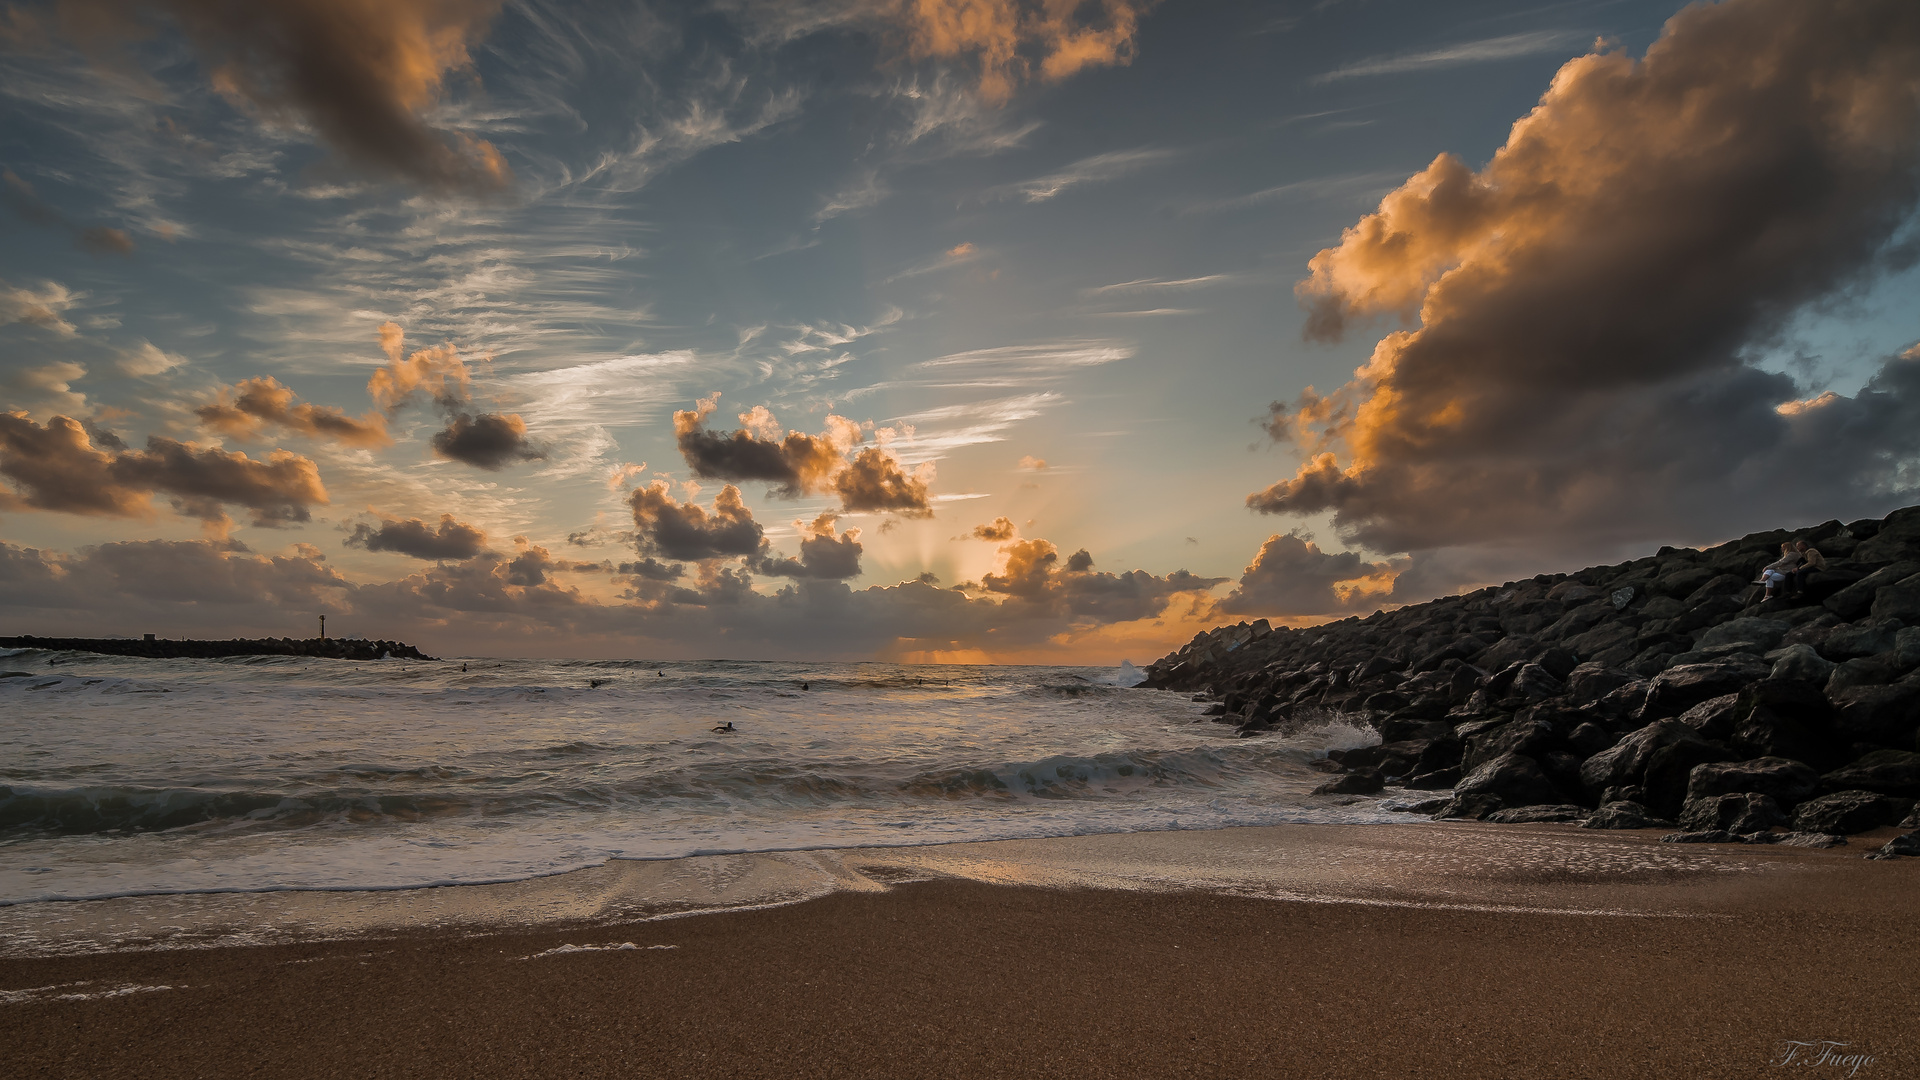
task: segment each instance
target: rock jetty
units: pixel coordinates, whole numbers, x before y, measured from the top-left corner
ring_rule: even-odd
[[[215,658],[245,656],[292,656],[355,660],[401,659],[434,660],[412,646],[398,641],[330,638],[298,639],[283,638],[212,640],[61,638],[20,636],[0,638],[0,648],[75,651],[153,658]]]
[[[1322,794],[1356,796],[1406,788],[1399,805],[1434,816],[1509,822],[1573,821],[1591,828],[1672,827],[1672,841],[1838,844],[1848,835],[1889,825],[1920,826],[1920,506],[1882,518],[1757,533],[1705,550],[1668,548],[1634,561],[1539,577],[1306,629],[1272,629],[1265,620],[1216,628],[1147,668],[1144,687],[1189,692],[1212,702],[1211,716],[1248,737],[1342,717],[1378,730],[1382,744],[1328,754]],[[1786,542],[1804,539],[1828,560],[1799,593],[1765,600],[1755,578]],[[1887,844],[1885,854],[1920,854],[1920,833]]]

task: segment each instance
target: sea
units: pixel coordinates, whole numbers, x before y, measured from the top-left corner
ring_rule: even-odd
[[[1310,795],[1326,777],[1310,764],[1331,749],[1378,741],[1373,731],[1333,719],[1290,735],[1240,739],[1189,695],[1140,688],[1137,668],[491,659],[356,662],[280,657],[160,660],[26,649],[0,653],[0,907],[119,897],[305,890],[387,890],[520,881],[621,862],[729,854],[889,847],[1291,823],[1408,820],[1381,802]]]

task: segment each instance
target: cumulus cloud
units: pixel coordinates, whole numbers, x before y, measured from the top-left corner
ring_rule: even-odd
[[[56,415],[43,427],[21,412],[0,416],[0,474],[17,486],[15,491],[0,490],[0,506],[106,516],[149,516],[152,493],[167,493],[178,512],[210,522],[225,522],[224,505],[237,505],[253,511],[253,524],[270,527],[310,519],[309,507],[329,501],[313,461],[287,451],[274,451],[266,461],[158,436],[149,437],[145,451],[96,447],[82,422]]]
[[[876,433],[882,445],[867,446],[848,457],[849,451],[866,440],[860,425],[841,416],[828,415],[827,430],[818,435],[782,430],[772,413],[762,405],[739,415],[740,429],[719,433],[705,428],[705,420],[717,410],[718,392],[700,400],[693,410],[675,411],[673,419],[677,445],[689,468],[700,478],[740,481],[760,480],[774,484],[773,493],[786,498],[823,493],[837,493],[844,511],[890,512],[909,517],[932,517],[930,488],[935,466],[926,462],[909,471],[886,444],[896,434],[888,428]]]
[[[472,525],[457,521],[451,514],[443,514],[436,528],[419,519],[397,519],[380,516],[378,525],[358,523],[344,542],[348,546],[359,546],[371,552],[389,551],[429,560],[458,560],[472,558],[486,550],[486,533]]]
[[[1297,287],[1314,337],[1333,338],[1368,316],[1399,315],[1408,325],[1385,336],[1348,385],[1277,407],[1269,429],[1307,452],[1297,474],[1247,498],[1262,513],[1332,513],[1337,527],[1371,549],[1389,552],[1540,537],[1625,540],[1664,535],[1722,534],[1744,522],[1877,511],[1920,488],[1920,390],[1912,359],[1889,358],[1860,394],[1809,399],[1791,378],[1759,369],[1747,357],[1808,304],[1855,287],[1914,254],[1891,240],[1920,202],[1920,7],[1894,0],[1851,0],[1811,6],[1790,0],[1731,0],[1683,9],[1641,60],[1606,51],[1571,60],[1482,171],[1443,154],[1311,261],[1312,276]]]
[[[1328,553],[1297,532],[1269,536],[1235,588],[1219,603],[1222,612],[1282,617],[1332,614],[1373,609],[1392,592],[1397,575],[1406,568],[1406,560],[1369,562],[1355,552]]]
[[[978,583],[964,583],[956,588],[1006,596],[1009,601],[1079,623],[1114,623],[1146,618],[1161,612],[1179,594],[1192,594],[1197,601],[1226,578],[1203,578],[1181,569],[1161,578],[1141,569],[1118,574],[1093,571],[1093,558],[1084,548],[1072,554],[1063,568],[1058,547],[1048,539],[1013,540],[999,549],[1005,560],[1000,572],[984,574]]]
[[[998,516],[991,523],[975,526],[970,534],[971,538],[992,542],[1001,543],[1012,540],[1017,532],[1015,524],[1006,516]]]
[[[799,558],[764,558],[754,561],[753,568],[759,574],[803,579],[842,580],[857,577],[861,572],[860,559],[863,548],[859,541],[861,530],[854,527],[836,536],[835,524],[838,516],[826,511],[810,522],[794,522],[801,537]]]
[[[374,403],[391,415],[425,393],[445,413],[446,426],[429,440],[434,451],[442,457],[494,472],[515,463],[546,458],[546,452],[529,439],[525,422],[518,414],[475,411],[472,407],[471,373],[450,342],[406,353],[403,329],[390,321],[379,328],[380,342],[389,362],[370,377],[367,390]]]
[[[375,174],[399,178],[434,191],[484,193],[500,190],[511,182],[511,171],[491,143],[431,125],[425,117],[439,101],[449,76],[471,70],[471,52],[501,8],[501,0],[384,0],[378,3],[341,3],[336,0],[283,0],[238,4],[223,0],[65,0],[60,9],[68,35],[96,48],[145,33],[149,14],[169,16],[194,44],[216,92],[271,123],[313,131],[348,162]]]
[[[0,387],[6,390],[9,398],[17,404],[33,403],[42,409],[67,413],[81,412],[86,406],[85,394],[72,389],[71,384],[87,375],[86,366],[70,361],[57,361],[19,369],[0,377]]]
[[[258,377],[219,390],[217,400],[196,410],[202,425],[228,436],[245,439],[261,438],[264,428],[272,427],[317,438],[331,439],[352,446],[379,446],[391,443],[383,417],[375,411],[353,419],[337,408],[295,402],[295,393],[270,377]]]
[[[1019,84],[1035,76],[1046,81],[1059,81],[1087,68],[1130,63],[1140,17],[1153,5],[1151,0],[1013,0],[899,0],[893,7],[895,21],[906,28],[909,54],[915,58],[966,59],[979,65],[979,96],[990,101],[1005,101]]]
[[[744,503],[738,487],[728,484],[716,495],[711,512],[691,501],[683,504],[673,499],[668,483],[661,479],[646,487],[635,489],[628,498],[637,534],[637,545],[641,555],[689,561],[760,555],[766,545],[763,530]]]

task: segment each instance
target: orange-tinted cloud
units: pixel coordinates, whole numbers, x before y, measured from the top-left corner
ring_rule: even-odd
[[[668,484],[663,480],[633,491],[627,501],[632,512],[640,554],[674,560],[693,561],[759,555],[766,546],[763,530],[745,505],[738,487],[728,484],[718,493],[710,512],[693,502],[679,503],[671,496]]]
[[[169,16],[194,44],[217,92],[271,122],[309,127],[344,158],[369,172],[397,177],[436,191],[493,192],[511,184],[511,171],[491,143],[431,126],[424,117],[440,98],[448,76],[471,69],[470,48],[481,39],[502,6],[499,0],[196,0],[60,0],[61,21],[70,38],[96,46],[145,33],[148,12]]]
[[[1086,68],[1130,63],[1140,17],[1152,6],[1153,0],[898,0],[893,17],[906,28],[909,54],[915,58],[968,59],[979,65],[979,95],[992,102],[1005,101],[1019,84],[1036,75],[1046,81],[1058,81]]]
[[[1005,516],[999,516],[989,523],[974,527],[970,534],[972,538],[991,542],[1002,543],[1012,540],[1016,534],[1017,530],[1013,522]]]
[[[1181,569],[1162,577],[1138,569],[1120,574],[1093,571],[1093,558],[1084,548],[1070,555],[1063,568],[1058,547],[1049,540],[1037,539],[1011,541],[1000,549],[1005,561],[1000,572],[984,574],[979,583],[963,583],[959,589],[1003,595],[1011,602],[1079,624],[1126,622],[1161,613],[1175,596],[1190,594],[1210,608],[1203,595],[1226,578],[1203,578]]]
[[[1482,171],[1443,154],[1315,257],[1297,292],[1310,314],[1309,337],[1333,338],[1368,316],[1400,316],[1408,325],[1385,336],[1344,388],[1275,407],[1269,431],[1299,443],[1308,457],[1295,476],[1247,497],[1251,507],[1269,513],[1334,513],[1336,524],[1376,551],[1399,551],[1547,534],[1626,538],[1789,514],[1857,512],[1915,486],[1898,464],[1920,450],[1920,390],[1910,364],[1890,360],[1865,392],[1784,414],[1776,406],[1806,397],[1790,378],[1753,367],[1742,350],[1781,328],[1803,305],[1863,281],[1885,264],[1892,236],[1920,202],[1920,6],[1898,0],[1731,0],[1682,10],[1641,61],[1614,50],[1571,60]]]
[[[547,454],[529,439],[526,423],[519,415],[471,410],[471,373],[450,342],[406,354],[402,327],[390,322],[381,325],[378,332],[389,363],[369,377],[368,392],[374,403],[392,414],[424,392],[444,411],[447,425],[430,439],[434,452],[443,457],[492,472],[517,462],[543,459]]]
[[[1280,617],[1333,614],[1374,609],[1391,594],[1396,578],[1407,562],[1369,562],[1354,552],[1330,553],[1322,551],[1315,543],[1296,532],[1269,536],[1233,591],[1221,601],[1220,608],[1226,613]]]
[[[308,507],[328,502],[316,465],[307,458],[277,449],[263,463],[244,455],[152,435],[143,451],[97,448],[80,421],[56,415],[43,428],[21,412],[0,416],[0,474],[18,486],[17,492],[0,491],[0,504],[21,508],[106,516],[148,516],[152,493],[168,493],[177,512],[209,522],[226,522],[223,505],[238,505],[253,511],[253,524],[267,526],[310,520]]]
[[[717,410],[718,392],[701,400],[693,410],[676,411],[673,417],[677,446],[696,477],[734,481],[760,480],[775,484],[774,494],[791,499],[805,493],[836,493],[844,511],[890,512],[909,517],[932,517],[929,486],[935,475],[931,462],[908,471],[886,445],[868,446],[847,458],[848,453],[865,439],[861,426],[841,416],[827,416],[827,430],[816,436],[793,430],[782,435],[780,425],[762,405],[738,416],[742,428],[729,432],[709,431],[704,421]],[[879,433],[884,443],[893,434],[885,428]]]
[[[856,577],[861,573],[860,557],[864,548],[859,541],[861,529],[853,528],[836,535],[835,524],[838,517],[830,511],[818,515],[811,523],[796,521],[795,525],[801,536],[799,558],[763,558],[753,562],[753,570],[763,575],[822,580],[842,580]]]
[[[245,380],[221,390],[217,400],[196,411],[203,426],[228,436],[245,439],[261,438],[264,428],[274,427],[313,437],[331,439],[350,446],[381,446],[391,443],[383,416],[373,411],[355,420],[336,408],[295,402],[295,393],[269,376]]]

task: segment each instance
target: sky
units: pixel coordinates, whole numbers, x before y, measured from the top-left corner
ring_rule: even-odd
[[[1150,3],[1146,0],[855,0],[576,4],[490,0],[63,0],[0,6],[0,634],[208,637],[334,634],[408,640],[435,654],[1113,664],[1149,661],[1222,621],[1307,625],[1496,583],[1784,526],[1879,515],[1920,496],[1920,6],[1907,1]]]

